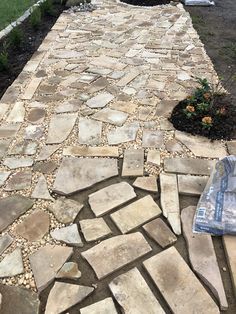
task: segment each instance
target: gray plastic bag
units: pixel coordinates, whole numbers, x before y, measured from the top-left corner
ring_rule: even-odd
[[[196,5],[203,6],[210,6],[215,5],[214,1],[212,0],[182,0],[182,1],[185,5],[194,6],[198,6]]]

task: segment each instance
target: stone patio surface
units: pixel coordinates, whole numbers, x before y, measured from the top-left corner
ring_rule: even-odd
[[[218,78],[186,11],[180,3],[146,8],[126,5],[113,0],[93,1],[98,8],[92,12],[66,12],[62,14],[16,80],[8,89],[0,101],[0,187],[0,313],[12,314],[12,303],[18,314],[33,313],[105,313],[147,314],[168,313],[218,313],[222,310],[235,314],[236,308],[230,277],[234,288],[236,281],[236,239],[232,236],[224,237],[224,245],[228,266],[221,244],[214,248],[211,236],[192,235],[191,226],[195,207],[188,207],[181,202],[184,194],[194,206],[203,190],[215,160],[228,154],[227,145],[231,151],[234,143],[211,142],[204,138],[191,136],[175,130],[168,119],[173,107],[196,87],[196,77],[205,77],[216,83]]]

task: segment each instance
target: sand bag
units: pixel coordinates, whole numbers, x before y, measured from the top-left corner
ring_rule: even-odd
[[[182,1],[185,5],[194,6],[198,6],[196,5],[203,6],[210,6],[215,5],[214,1],[210,0],[182,0]]]

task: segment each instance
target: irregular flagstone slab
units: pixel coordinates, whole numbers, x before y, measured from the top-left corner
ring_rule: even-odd
[[[40,199],[49,200],[53,200],[53,199],[50,194],[48,190],[47,182],[43,174],[39,178],[37,183],[31,195],[31,198]]]
[[[115,84],[120,87],[125,87],[127,85],[137,77],[140,73],[141,72],[137,69],[134,68],[132,69]]]
[[[139,107],[138,112],[138,119],[142,121],[151,120],[149,119],[153,117],[153,109],[152,107],[143,106]]]
[[[234,290],[234,294],[236,297],[236,245],[235,236],[228,235],[224,235],[223,238],[224,249],[228,264],[228,265],[230,272],[232,284]]]
[[[118,128],[117,128],[107,133],[108,143],[110,145],[116,145],[122,143],[136,140],[137,134],[139,128],[139,124],[138,122],[134,122]]]
[[[117,312],[113,301],[112,298],[109,297],[101,301],[95,303],[86,307],[80,309],[80,313],[83,314],[117,314]]]
[[[157,178],[153,176],[148,176],[150,177],[139,177],[134,181],[133,186],[140,189],[152,192],[158,192],[157,179]]]
[[[218,308],[208,293],[202,285],[178,252],[174,247],[172,247],[150,258],[143,263],[145,268],[151,277],[157,287],[165,299],[172,312],[177,314],[188,313],[204,313],[215,314],[220,312]]]
[[[36,293],[30,291],[30,290],[18,287],[3,285],[1,283],[0,287],[0,291],[3,297],[2,300],[2,306],[0,309],[4,314],[10,314],[14,313],[17,308],[17,314],[38,314],[39,310],[40,302]]]
[[[5,172],[0,172],[0,187],[2,187],[3,186],[10,175],[12,173],[9,171],[3,171]]]
[[[79,213],[83,207],[84,205],[76,201],[64,198],[58,198],[54,203],[53,205],[48,208],[55,216],[58,221],[66,224],[69,223],[74,222],[74,221],[76,217]]]
[[[76,59],[81,57],[82,55],[82,53],[74,50],[57,50],[54,56],[54,53],[52,57],[56,59]]]
[[[63,149],[63,155],[68,156],[83,157],[81,156],[88,157],[119,157],[119,151],[117,147],[104,146],[100,147],[87,147],[73,146],[69,146]]]
[[[152,250],[151,248],[141,233],[137,232],[131,234],[125,235],[121,235],[113,237],[103,241],[97,245],[82,253],[81,254],[88,262],[91,266],[97,275],[98,279],[100,279],[119,269],[140,257],[146,254]]]
[[[9,106],[11,105],[0,102],[0,120],[2,120],[5,115],[8,111],[8,109],[11,107]]]
[[[209,178],[208,176],[199,176],[183,175],[179,175],[177,176],[178,180],[178,189],[180,194],[187,195],[201,195],[206,185]]]
[[[222,158],[228,155],[224,144],[220,141],[215,141],[213,142],[208,139],[204,137],[198,136],[194,136],[190,134],[184,133],[186,132],[175,131],[175,138],[181,142],[189,149],[193,152],[195,156],[201,157],[216,158]]]
[[[78,268],[78,265],[76,263],[72,262],[66,262],[58,272],[56,276],[56,278],[62,278],[75,279],[75,280],[80,278],[81,277],[81,273]]]
[[[158,150],[150,150],[149,152],[148,150],[147,159],[147,163],[155,165],[160,166],[161,160],[160,155],[160,151]]]
[[[21,250],[20,248],[16,248],[13,252],[5,256],[3,260],[0,263],[0,278],[7,277],[11,277],[15,276],[24,272],[24,268],[23,263]]]
[[[57,173],[53,188],[54,192],[64,195],[68,195],[73,193],[87,188],[97,183],[118,175],[117,161],[114,159],[90,159],[92,158],[82,159],[76,158],[70,157],[72,158],[63,158],[63,159]]]
[[[101,216],[105,214],[111,210],[129,201],[136,197],[136,193],[135,193],[133,188],[126,182],[121,182],[109,186],[104,188],[89,195],[89,203],[93,212],[97,218],[98,217]]]
[[[123,177],[130,176],[143,176],[144,168],[144,150],[142,149],[126,149],[124,152],[124,157],[123,161],[122,174]]]
[[[38,144],[37,143],[37,142],[26,141],[22,141],[17,143],[10,149],[11,150],[7,153],[10,155],[34,155],[36,153]]]
[[[115,212],[115,213],[111,214],[111,218],[119,229],[123,234],[128,232],[140,226],[146,222],[152,219],[157,217],[162,213],[161,210],[158,205],[154,202],[153,198],[149,195],[148,195]]]
[[[0,160],[6,155],[9,145],[10,147],[11,141],[10,139],[0,139]]]
[[[132,102],[120,101],[116,101],[118,102],[113,102],[113,103],[109,105],[109,107],[116,110],[125,112],[130,114],[134,113],[137,108],[137,104],[136,104]]]
[[[103,218],[96,218],[92,219],[88,219],[82,220],[80,222],[80,227],[84,237],[87,242],[89,242],[99,240],[111,234],[112,232],[111,230],[106,223]]]
[[[49,161],[45,162],[38,162],[34,165],[33,170],[37,172],[40,172],[45,174],[49,174],[55,171],[55,169],[59,166],[53,161]]]
[[[92,287],[85,286],[67,283],[59,282],[55,282],[55,283],[49,294],[46,306],[45,313],[46,314],[59,314],[65,311],[83,300],[91,294],[94,290],[94,288]],[[60,300],[60,302],[57,301]]]
[[[43,136],[44,132],[44,127],[41,125],[30,125],[25,128],[25,134],[24,138],[27,140],[37,140],[41,138]]]
[[[93,97],[86,102],[87,106],[89,106],[91,108],[102,108],[104,107],[115,98],[114,97],[112,94],[108,93],[102,93]]]
[[[9,157],[4,160],[3,165],[7,166],[10,169],[14,169],[26,167],[29,167],[33,165],[33,159],[28,157],[24,158],[21,158]]]
[[[165,144],[166,150],[169,152],[173,152],[171,153],[175,152],[182,153],[184,151],[182,146],[180,144],[176,139],[170,139],[172,140],[168,140]]]
[[[45,109],[41,108],[32,108],[29,112],[27,119],[30,123],[34,124],[38,124],[43,123],[46,113]]]
[[[169,228],[163,221],[161,218],[158,218],[144,225],[143,227],[147,234],[156,242],[163,248],[167,247],[175,243],[177,240],[176,236],[174,234]]]
[[[15,174],[9,179],[8,180],[6,187],[5,186],[4,190],[9,191],[15,191],[22,190],[30,188],[31,184],[32,174],[30,171],[20,171],[22,172],[18,172]]]
[[[186,158],[165,158],[164,161],[164,168],[165,172],[170,172],[182,174],[206,175],[210,175],[212,167],[213,169],[215,162],[216,161],[200,159]]]
[[[192,228],[196,207],[192,206],[183,209],[181,213],[181,217],[184,237],[187,243],[188,250],[190,262],[194,271],[196,272],[201,279],[210,289],[218,300],[219,301],[221,310],[226,310],[228,307],[228,305],[220,272],[214,248],[212,240],[211,235],[207,234],[196,234],[192,232]]]
[[[236,155],[236,141],[231,141],[226,143],[228,151],[230,155]]]
[[[31,200],[23,196],[17,195],[12,195],[14,196],[9,196],[5,198],[0,199],[0,232],[1,232],[21,215],[23,214],[29,209],[33,206],[34,202]]]
[[[55,113],[60,113],[77,112],[80,108],[81,104],[79,101],[78,104],[70,103],[63,103],[57,106],[55,110]]]
[[[25,218],[23,222],[17,225],[15,229],[16,233],[31,242],[36,241],[42,239],[44,235],[48,233],[49,229],[50,221],[50,216],[46,212],[41,210],[37,210]]]
[[[90,85],[88,89],[86,89],[86,93],[87,92],[91,94],[97,93],[98,92],[102,90],[109,85],[109,81],[105,78],[103,77],[101,77],[99,78]]]
[[[79,247],[83,247],[83,243],[79,234],[77,225],[76,224],[72,224],[72,225],[62,228],[51,231],[50,233],[53,239],[63,242],[67,244]]]
[[[27,100],[31,100],[35,93],[42,80],[42,78],[38,78],[36,77],[31,80],[31,81],[28,85],[25,91],[23,97],[22,95],[22,99]]]
[[[121,307],[124,314],[125,313],[131,313],[142,314],[147,312],[151,314],[164,314],[165,312],[162,308],[144,279],[136,267],[112,280],[109,287],[114,297]]]
[[[0,238],[0,255],[10,246],[13,241],[13,239],[8,233],[4,235]]]
[[[94,65],[100,68],[106,68],[116,70],[123,70],[126,66],[126,64],[119,62],[118,62],[116,58],[114,58],[107,56],[104,55],[102,56],[97,57],[92,60],[91,65]]]
[[[18,124],[2,124],[0,127],[0,139],[5,138],[15,138],[16,135],[20,127],[20,123],[16,123]]]
[[[122,126],[127,119],[129,114],[119,111],[108,108],[104,108],[93,115],[92,118],[93,118],[100,121],[112,124],[119,126]]]
[[[33,272],[37,288],[39,292],[46,288],[53,280],[59,270],[70,257],[73,253],[73,249],[68,247],[64,247],[56,245],[48,245],[41,248],[37,251],[29,256],[30,264],[31,264],[31,268]]]
[[[164,135],[163,131],[158,131],[160,130],[154,131],[148,130],[144,130],[143,132],[142,145],[143,147],[147,147],[158,148],[162,147],[164,143]]]
[[[22,102],[16,102],[11,111],[6,120],[8,122],[15,122],[13,123],[19,122],[23,122],[24,120],[25,112],[24,103]]]
[[[38,161],[42,161],[46,160],[59,149],[59,145],[47,145],[43,146],[36,160]]]
[[[64,114],[56,115],[52,116],[49,126],[48,137],[46,143],[49,144],[58,144],[63,142],[63,141],[67,139],[67,138],[71,132],[75,124],[77,117],[77,113],[67,113],[69,114]]]
[[[101,122],[94,120],[81,117],[79,120],[79,142],[80,144],[93,145],[98,145],[101,143],[102,129],[102,122]]]
[[[172,228],[175,233],[175,234],[180,235],[181,233],[180,211],[179,202],[179,198],[177,181],[177,177],[175,174],[171,174],[161,173],[160,175],[161,197],[160,199],[161,203],[161,207],[163,211],[163,215],[166,217]]]

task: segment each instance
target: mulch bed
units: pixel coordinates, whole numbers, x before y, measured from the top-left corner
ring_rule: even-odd
[[[168,4],[172,1],[170,0],[121,0],[121,2],[133,5],[140,6],[153,6],[165,4]]]

